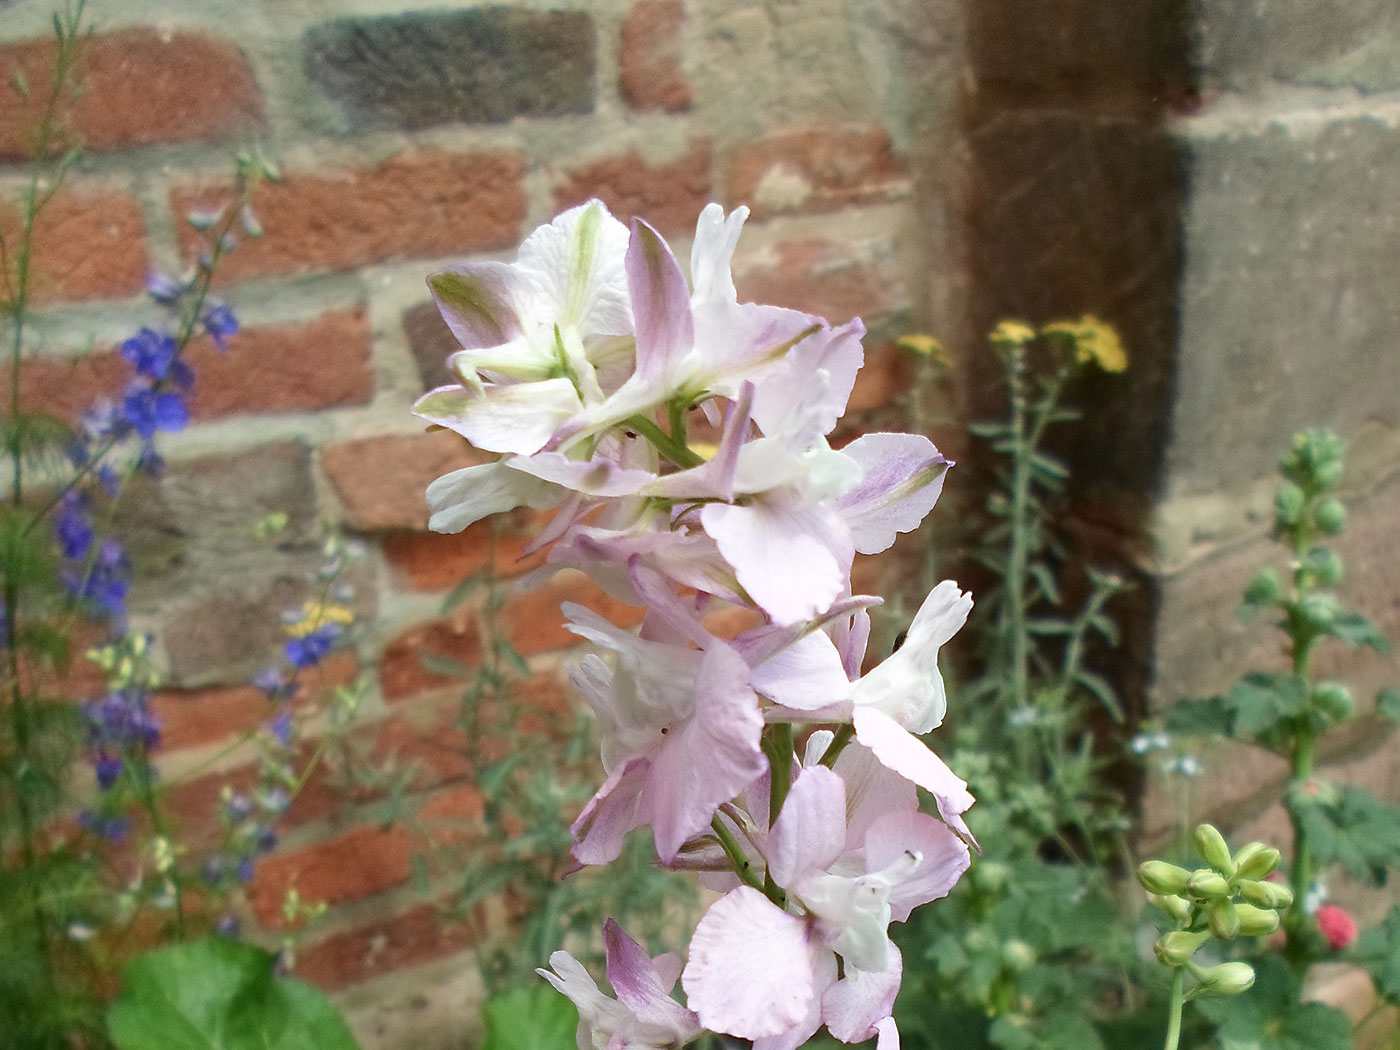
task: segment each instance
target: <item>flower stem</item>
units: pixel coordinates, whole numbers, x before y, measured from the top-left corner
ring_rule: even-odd
[[[1179,1045],[1181,1024],[1184,1005],[1184,985],[1185,969],[1177,966],[1174,973],[1172,984],[1168,1015],[1168,1026],[1163,1050],[1177,1050]]]
[[[752,865],[730,830],[725,825],[717,814],[712,820],[712,828],[721,847],[728,858],[735,873],[743,883],[755,889],[763,890],[763,884],[754,871]]]

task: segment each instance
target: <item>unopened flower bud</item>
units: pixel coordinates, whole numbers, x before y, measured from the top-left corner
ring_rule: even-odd
[[[1230,890],[1228,881],[1218,873],[1210,869],[1201,868],[1193,872],[1188,881],[1187,890],[1192,896],[1199,900],[1223,899],[1229,896]]]
[[[1174,967],[1183,965],[1210,938],[1207,931],[1179,931],[1167,932],[1155,942],[1154,948],[1157,958],[1165,964]]]
[[[1346,510],[1340,501],[1334,498],[1328,498],[1319,502],[1313,510],[1313,520],[1316,526],[1327,535],[1335,535],[1341,532],[1345,527],[1347,519]]]
[[[1191,872],[1172,864],[1158,860],[1150,860],[1139,865],[1137,872],[1138,880],[1149,892],[1162,895],[1177,895],[1185,889],[1191,876]]]
[[[1278,601],[1283,592],[1282,584],[1278,571],[1270,567],[1260,570],[1251,580],[1247,587],[1244,595],[1246,602],[1257,605],[1268,604]]]
[[[1229,899],[1217,899],[1210,903],[1208,911],[1208,924],[1213,935],[1222,940],[1232,940],[1239,935],[1241,928],[1241,920],[1236,907]]]
[[[1246,901],[1264,908],[1282,909],[1290,906],[1293,901],[1293,894],[1289,887],[1281,883],[1245,879],[1238,884],[1239,895]]]
[[[999,894],[1005,887],[1009,878],[1009,872],[1005,864],[994,861],[979,861],[972,871],[973,884],[978,891],[988,894]]]
[[[1219,996],[1234,996],[1247,990],[1254,984],[1255,974],[1253,969],[1247,962],[1231,961],[1198,971],[1196,975],[1200,981],[1199,994]]]
[[[1276,523],[1282,530],[1296,525],[1306,503],[1306,496],[1299,486],[1290,482],[1280,486],[1275,495],[1275,509]]]
[[[1002,961],[1005,968],[1012,973],[1022,973],[1034,966],[1037,959],[1035,951],[1023,941],[1017,940],[1011,940],[1004,945],[1002,951]]]
[[[1319,547],[1309,552],[1304,559],[1303,566],[1313,577],[1319,585],[1329,587],[1337,585],[1343,577],[1343,566],[1340,557],[1333,551],[1327,548]]]
[[[1237,878],[1254,880],[1262,879],[1276,869],[1281,859],[1280,851],[1262,842],[1256,841],[1247,844],[1235,853],[1233,860]]]
[[[1312,592],[1303,597],[1297,607],[1298,613],[1308,626],[1319,633],[1330,630],[1341,611],[1340,604],[1334,595],[1320,592]]]
[[[1149,893],[1148,900],[1152,905],[1163,910],[1174,920],[1183,925],[1189,923],[1191,915],[1191,905],[1180,896]]]
[[[1274,932],[1279,926],[1279,916],[1276,910],[1269,908],[1262,908],[1245,903],[1234,906],[1239,922],[1239,933],[1243,936],[1265,936]]]
[[[1348,720],[1355,711],[1355,702],[1349,689],[1341,683],[1332,681],[1318,683],[1313,689],[1312,698],[1313,705],[1330,719],[1333,724]]]
[[[1343,460],[1338,459],[1327,459],[1315,465],[1313,471],[1313,480],[1320,489],[1332,489],[1341,482],[1344,470]]]
[[[1197,852],[1206,863],[1217,872],[1227,877],[1231,876],[1234,872],[1231,852],[1223,836],[1213,824],[1203,823],[1196,828],[1194,839]]]

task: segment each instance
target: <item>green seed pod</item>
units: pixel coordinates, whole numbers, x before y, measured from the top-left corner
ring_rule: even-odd
[[[1151,860],[1140,865],[1137,870],[1138,881],[1151,893],[1166,895],[1180,894],[1186,887],[1191,875],[1187,870],[1160,860]]]
[[[1347,519],[1347,513],[1341,502],[1334,498],[1328,498],[1319,502],[1315,507],[1312,515],[1315,525],[1323,532],[1328,535],[1335,535],[1341,532],[1345,527]]]
[[[1237,851],[1233,859],[1237,877],[1241,879],[1257,880],[1262,879],[1276,869],[1282,857],[1278,850],[1262,842],[1256,841],[1247,844]]]
[[[1246,901],[1264,908],[1281,909],[1289,907],[1293,901],[1293,894],[1290,888],[1282,883],[1251,880],[1247,879],[1241,881],[1238,886],[1239,895]]]
[[[1333,551],[1327,548],[1317,547],[1310,551],[1304,559],[1304,567],[1314,578],[1320,586],[1329,587],[1337,585],[1343,577],[1343,566],[1340,557]]]
[[[1194,837],[1196,849],[1201,858],[1213,869],[1229,879],[1234,873],[1232,854],[1222,834],[1212,824],[1204,823],[1196,828]]]
[[[1239,935],[1241,928],[1241,920],[1236,907],[1229,899],[1219,899],[1211,902],[1208,911],[1208,924],[1213,935],[1222,940],[1232,940]]]
[[[1167,913],[1173,920],[1180,924],[1185,925],[1190,922],[1191,914],[1191,904],[1179,896],[1148,893],[1148,899],[1151,904]]]
[[[1349,689],[1341,683],[1332,681],[1318,683],[1314,688],[1312,694],[1312,704],[1329,718],[1334,725],[1346,721],[1355,713],[1355,701]]]
[[[1313,474],[1313,480],[1319,489],[1324,490],[1335,488],[1342,480],[1344,469],[1344,463],[1339,459],[1326,459],[1314,465]]]
[[[1253,577],[1245,591],[1245,601],[1255,605],[1271,604],[1278,601],[1282,597],[1283,591],[1281,579],[1277,570],[1270,567],[1261,570]]]
[[[1289,529],[1298,523],[1306,502],[1306,496],[1298,485],[1287,482],[1277,490],[1275,498],[1275,514],[1277,526],[1281,529]]]
[[[1177,967],[1187,962],[1193,955],[1209,938],[1208,931],[1172,931],[1165,934],[1156,941],[1154,948],[1157,958],[1166,965]]]
[[[1193,872],[1188,881],[1187,892],[1198,900],[1205,901],[1227,898],[1230,894],[1229,882],[1218,873],[1210,869],[1202,868]]]
[[[1220,964],[1216,966],[1198,971],[1196,975],[1201,982],[1199,990],[1200,994],[1219,996],[1234,996],[1247,990],[1254,984],[1255,976],[1253,968],[1247,963],[1235,961]]]
[[[1239,921],[1239,933],[1243,936],[1265,936],[1274,932],[1279,927],[1279,916],[1276,910],[1268,908],[1262,908],[1247,903],[1234,905]]]

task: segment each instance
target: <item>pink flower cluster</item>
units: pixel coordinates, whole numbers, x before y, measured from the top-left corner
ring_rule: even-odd
[[[834,451],[828,443],[863,361],[860,321],[837,326],[798,311],[737,301],[730,263],[747,211],[708,206],[699,218],[687,278],[666,242],[643,221],[626,227],[595,200],[563,214],[524,241],[516,262],[451,266],[428,279],[437,304],[463,348],[448,360],[458,382],[426,393],[414,411],[499,458],[442,476],[428,488],[432,528],[449,533],[514,506],[558,509],[535,544],[548,550],[545,575],[564,565],[584,570],[611,596],[647,609],[639,634],[625,631],[583,607],[564,605],[568,628],[595,647],[570,670],[575,687],[598,717],[605,779],[572,828],[579,865],[604,865],[617,858],[629,831],[649,827],[661,865],[699,871],[721,896],[697,924],[685,965],[670,954],[652,959],[611,921],[605,931],[612,999],[569,954],[556,951],[543,975],[578,1006],[582,1050],[681,1046],[707,1029],[755,1041],[760,1050],[791,1050],[825,1025],[838,1040],[898,1045],[891,1013],[902,965],[887,929],[921,904],[946,895],[969,864],[967,787],[918,737],[942,723],[946,704],[936,654],[964,622],[973,603],[951,582],[940,583],[921,605],[902,648],[862,675],[874,597],[851,593],[854,554],[875,554],[920,524],[939,496],[949,462],[920,434],[869,433]],[[734,607],[757,612],[762,624],[725,641],[706,628],[708,613]],[[932,794],[938,818],[920,812],[917,786]],[[687,1006],[669,995],[679,978]]]

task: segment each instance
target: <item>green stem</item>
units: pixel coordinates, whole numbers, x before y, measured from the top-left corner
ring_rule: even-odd
[[[791,788],[792,780],[793,745],[793,726],[789,723],[775,723],[765,727],[762,737],[762,748],[769,762],[770,774],[769,823],[770,828],[775,824]],[[765,870],[764,891],[779,907],[786,905],[786,894],[774,881],[770,872]]]
[[[850,724],[843,724],[836,731],[833,739],[820,760],[820,764],[832,769],[841,754],[854,738],[854,727]]]
[[[1174,973],[1171,989],[1168,1017],[1168,1026],[1163,1050],[1177,1050],[1179,1045],[1181,1024],[1184,1005],[1184,983],[1185,969],[1177,966]]]
[[[765,888],[762,882],[754,871],[752,865],[732,833],[717,814],[712,820],[711,827],[720,845],[730,862],[735,873],[744,884],[761,891]]]
[[[647,439],[660,452],[675,464],[684,469],[696,467],[705,462],[700,456],[668,435],[652,420],[642,415],[635,415],[625,420],[624,425]]]

